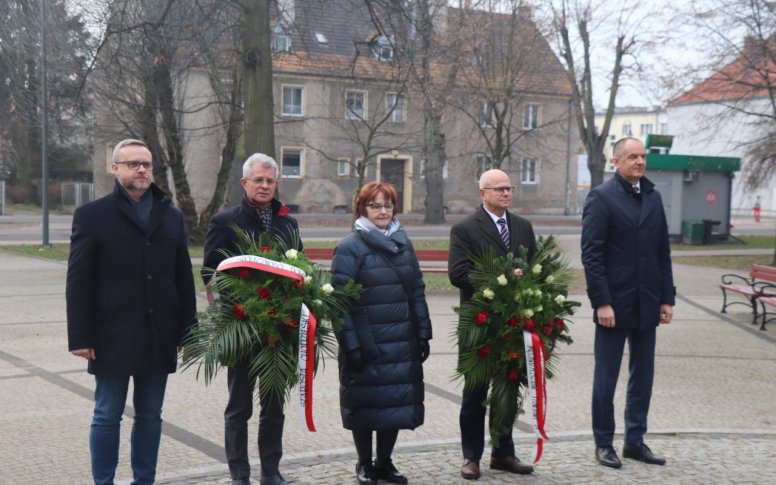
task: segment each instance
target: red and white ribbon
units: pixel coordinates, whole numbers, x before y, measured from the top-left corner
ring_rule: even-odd
[[[314,338],[317,325],[317,321],[315,317],[309,310],[307,306],[303,303],[301,309],[301,313],[299,321],[299,343],[298,364],[300,411],[300,418],[303,427],[312,432],[316,431],[313,420],[312,410],[313,398],[312,392],[313,388],[314,352]]]
[[[537,463],[541,458],[543,447],[543,441],[549,439],[544,430],[545,422],[547,401],[545,367],[544,350],[542,342],[536,331],[530,332],[524,329],[523,333],[526,362],[526,370],[529,393],[529,402],[531,410],[531,422],[536,438],[536,442],[533,449],[533,463]]]
[[[302,419],[302,425],[310,431],[315,431],[313,419],[313,379],[315,350],[314,345],[317,322],[315,317],[303,302],[299,322],[299,337],[298,370],[300,398],[300,415]],[[253,255],[240,255],[223,260],[217,267],[216,272],[240,268],[246,268],[273,274],[303,282],[306,275],[304,271],[292,265]],[[212,304],[215,298],[209,284],[208,287],[208,301]]]

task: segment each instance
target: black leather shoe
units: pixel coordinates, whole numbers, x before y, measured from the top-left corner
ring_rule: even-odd
[[[284,480],[284,479],[279,473],[272,475],[262,475],[260,479],[260,485],[288,485],[288,482]]]
[[[377,480],[380,480],[395,484],[403,485],[408,483],[407,478],[398,471],[390,459],[386,462],[375,461],[374,466]]]
[[[233,479],[231,483],[231,485],[250,485],[250,479],[248,478],[240,478],[238,479]]]
[[[601,465],[613,468],[620,468],[622,464],[616,453],[616,452],[612,446],[606,447],[596,447],[596,459]]]
[[[378,483],[374,467],[371,463],[363,465],[361,463],[357,463],[355,468],[357,479],[359,484],[364,485],[375,485]]]
[[[665,459],[654,454],[646,444],[642,443],[640,444],[625,444],[623,447],[623,457],[637,460],[648,464],[665,465],[666,461]]]

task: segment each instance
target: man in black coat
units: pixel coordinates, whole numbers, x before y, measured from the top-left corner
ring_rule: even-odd
[[[280,182],[277,163],[269,156],[258,153],[249,157],[244,164],[241,182],[245,195],[240,204],[214,216],[209,223],[205,244],[202,277],[207,285],[212,275],[212,271],[225,257],[222,251],[225,250],[232,254],[238,254],[237,236],[231,227],[235,226],[250,233],[257,242],[263,233],[271,239],[280,237],[289,248],[303,249],[298,233],[297,221],[288,215],[289,209],[273,197]],[[229,400],[225,412],[225,451],[234,485],[250,484],[250,467],[247,448],[247,424],[253,413],[253,393],[256,383],[249,377],[247,364],[228,369]],[[258,445],[261,463],[261,485],[282,485],[287,483],[279,473],[279,463],[282,456],[282,437],[284,421],[283,409],[278,399],[260,397]]]
[[[95,404],[90,436],[92,475],[96,484],[112,484],[118,462],[120,422],[125,406],[130,375],[134,385],[134,419],[131,443],[134,484],[149,484],[154,482],[161,432],[161,413],[168,374],[176,371],[177,347],[196,317],[196,301],[193,277],[182,215],[152,182],[152,160],[150,152],[143,141],[128,139],[117,144],[113,152],[112,169],[116,177],[113,193],[78,208],[74,214],[66,286],[68,347],[72,354],[88,360],[88,372],[95,375]]]
[[[581,243],[588,295],[593,308],[596,327],[594,348],[595,362],[592,404],[592,419],[597,461],[604,466],[619,468],[621,463],[612,445],[615,424],[613,400],[626,339],[629,344],[629,378],[625,410],[625,433],[624,456],[652,464],[664,465],[666,460],[653,454],[643,440],[647,427],[647,420],[653,381],[656,326],[671,323],[675,298],[667,225],[662,200],[653,183],[643,176],[647,165],[645,145],[636,138],[623,138],[614,145],[612,161],[616,169],[615,177],[592,190],[585,201]]]
[[[493,248],[499,256],[505,256],[510,252],[517,254],[520,245],[528,248],[528,258],[532,257],[535,251],[535,238],[531,222],[508,211],[514,189],[507,174],[494,168],[483,173],[479,182],[479,190],[482,206],[474,213],[453,226],[451,230],[448,270],[451,283],[459,289],[461,305],[469,300],[475,291],[469,278],[471,267],[471,258],[481,255],[486,248]],[[464,391],[460,415],[460,425],[464,463],[460,473],[464,479],[477,479],[481,476],[479,462],[484,450],[485,412],[484,402],[488,392],[486,388]],[[533,467],[520,461],[516,455],[511,431],[502,437],[491,453],[490,468],[521,474],[533,473]]]

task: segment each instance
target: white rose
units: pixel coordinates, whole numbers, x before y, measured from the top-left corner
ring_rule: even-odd
[[[503,274],[497,277],[497,281],[500,286],[506,286],[507,284],[507,278]]]
[[[483,290],[483,295],[486,299],[491,300],[493,299],[495,295],[493,291],[491,289],[487,288]]]
[[[312,277],[308,275],[304,277],[304,282],[305,284],[309,284],[312,280]]]
[[[565,298],[564,295],[560,294],[556,296],[554,300],[556,304],[560,305],[564,303],[565,302]]]
[[[298,255],[298,251],[294,249],[290,249],[285,252],[285,257],[288,259],[296,259]]]
[[[321,287],[321,288],[323,292],[327,295],[331,294],[334,290],[333,286],[331,284],[327,283]]]
[[[318,307],[322,306],[323,304],[322,300],[318,299],[314,299],[316,300],[313,300],[313,304]]]
[[[553,283],[555,279],[554,278],[552,275],[550,275],[546,278],[545,282],[549,284]]]
[[[535,309],[535,313],[536,311],[537,313],[542,311],[543,310],[543,306],[542,305],[538,305]]]
[[[543,296],[541,290],[537,289],[534,292],[534,296],[539,297]]]
[[[529,318],[533,317],[534,313],[534,311],[530,309],[527,309],[523,311],[523,316],[527,317],[525,318]]]
[[[532,269],[532,273],[536,274],[540,274],[542,270],[542,266],[539,264],[535,264]]]

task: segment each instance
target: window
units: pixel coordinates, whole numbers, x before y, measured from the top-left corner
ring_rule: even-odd
[[[630,123],[626,123],[622,125],[622,135],[625,136],[631,136],[632,134],[631,124]]]
[[[365,92],[361,91],[346,91],[346,108],[345,113],[346,119],[357,120],[364,120],[366,117],[366,99]]]
[[[538,179],[539,161],[533,158],[525,158],[522,160],[521,179],[522,184],[534,184],[538,183]]]
[[[286,116],[303,116],[303,87],[287,86],[283,86],[282,91],[282,114]]]
[[[492,162],[490,157],[484,154],[476,154],[475,157],[475,181],[478,182],[482,174],[486,171],[492,168]]]
[[[479,124],[482,127],[493,127],[493,103],[486,101],[482,101],[480,107],[478,118]]]
[[[387,36],[381,35],[372,41],[370,46],[373,53],[375,57],[381,61],[385,61],[388,62],[394,60],[394,50],[390,40]]]
[[[291,52],[291,39],[289,35],[283,34],[272,34],[271,45],[272,51],[277,52]]]
[[[528,104],[524,107],[523,114],[523,129],[535,129],[540,125],[539,118],[540,105],[536,104]]]
[[[640,127],[640,135],[645,136],[651,134],[653,125],[651,124],[641,124]]]
[[[384,46],[379,48],[379,52],[378,57],[381,61],[389,61],[393,60],[394,55],[394,51],[392,47],[388,46]]]
[[[300,148],[287,148],[285,147],[281,149],[282,156],[281,173],[283,177],[294,178],[300,178],[302,174],[302,162],[303,150]]]
[[[389,121],[394,122],[404,122],[404,97],[400,95],[394,93],[390,93],[386,95],[386,111],[390,114]]]
[[[344,178],[349,176],[350,170],[350,160],[346,158],[339,158],[337,161],[337,173],[338,177],[342,177]]]

